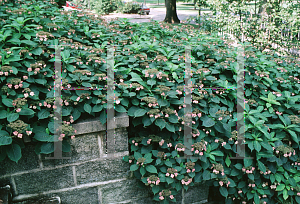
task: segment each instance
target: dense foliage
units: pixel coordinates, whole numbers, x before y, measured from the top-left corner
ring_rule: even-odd
[[[121,3],[118,9],[121,13],[138,13],[138,12],[140,9],[141,5],[137,3],[129,2],[127,3]]]
[[[243,40],[251,43],[262,51],[266,49],[276,50],[280,54],[288,54],[281,48],[299,48],[300,8],[299,2],[291,1],[280,1],[275,0],[269,1],[270,0],[262,1],[255,1],[256,5],[255,6],[253,1],[244,1],[236,0],[232,1],[211,0],[207,1],[198,1],[200,7],[209,7],[210,9],[217,18],[211,18],[207,15],[203,15],[203,17],[198,18],[198,22],[203,24],[203,26],[208,26],[208,31],[213,32],[220,31],[220,27],[225,33],[230,32],[241,41]],[[265,12],[259,12],[259,8],[265,8]],[[277,45],[276,49],[271,48],[272,43]]]
[[[300,129],[299,124],[300,97],[299,62],[291,57],[284,58],[276,55],[263,53],[249,44],[245,44],[245,133],[246,155],[255,159],[231,160],[237,151],[236,112],[236,90],[226,87],[236,87],[237,63],[237,49],[218,37],[207,35],[184,25],[176,26],[155,22],[139,24],[133,24],[126,21],[113,21],[108,23],[102,19],[77,12],[65,12],[48,3],[23,2],[17,7],[3,1],[0,7],[0,46],[1,50],[0,93],[0,160],[10,159],[17,162],[21,157],[21,149],[24,145],[22,138],[29,137],[36,146],[36,154],[47,154],[53,152],[53,141],[63,140],[63,151],[70,151],[68,140],[75,131],[70,125],[80,118],[97,117],[104,125],[106,117],[107,100],[105,90],[78,90],[74,91],[62,90],[63,110],[63,135],[58,138],[53,137],[53,109],[54,93],[53,89],[55,44],[65,45],[62,53],[62,86],[67,87],[105,87],[107,77],[107,49],[109,44],[115,45],[114,57],[116,86],[115,93],[115,112],[127,112],[130,117],[129,138],[131,154],[124,157],[124,161],[131,163],[130,169],[136,177],[141,180],[141,187],[150,187],[154,195],[154,199],[163,203],[174,202],[176,195],[182,188],[186,189],[196,183],[203,182],[217,187],[227,203],[300,203],[300,175],[297,170],[300,163],[299,138]],[[185,45],[191,45],[192,83],[200,88],[192,90],[193,146],[185,147],[183,130],[185,117],[184,112],[185,103],[184,98]],[[191,149],[193,156],[200,159],[182,159],[185,149]],[[225,87],[220,90],[213,90],[212,87]]]

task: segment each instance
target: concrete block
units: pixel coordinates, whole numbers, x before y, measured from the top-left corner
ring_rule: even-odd
[[[50,170],[46,170],[33,173],[28,173],[20,175],[14,177],[17,188],[18,193],[21,194],[29,194],[38,193],[46,191],[65,188],[74,186],[73,174],[72,167],[64,167],[62,168]]]
[[[120,158],[108,159],[97,161],[89,162],[76,166],[76,175],[77,183],[78,185],[83,184],[85,184],[93,182],[105,181],[123,178],[127,178],[129,171],[129,164],[125,162],[119,157]]]
[[[112,183],[101,186],[102,198],[102,203],[105,204],[111,203],[115,203],[128,200],[137,200],[142,199],[146,197],[150,197],[151,195],[148,189],[141,189],[137,187],[137,182],[139,182],[135,179],[129,179],[116,183]]]
[[[68,164],[76,162],[85,161],[98,158],[100,157],[98,139],[98,134],[100,133],[91,133],[89,134],[81,135],[76,137],[70,141],[71,148],[71,152],[69,153],[62,153],[63,158],[64,157],[72,157],[69,159],[44,159],[47,157],[53,157],[54,153],[46,155],[41,155],[43,164],[45,167],[49,166],[53,166],[64,164]]]

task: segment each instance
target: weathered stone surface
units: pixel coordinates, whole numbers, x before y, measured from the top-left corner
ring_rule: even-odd
[[[64,204],[99,204],[98,192],[98,188],[96,187],[92,187],[90,188],[74,189],[74,190],[58,193],[52,194],[52,196],[59,196],[61,199],[61,203]]]
[[[120,128],[118,129],[107,131],[107,135],[106,136],[106,132],[101,132],[101,135],[102,143],[104,146],[104,154],[107,147],[108,151],[108,153],[113,151],[118,152],[128,151],[128,136],[127,129],[125,128]],[[115,141],[115,143],[109,143],[109,137],[111,137],[111,142]],[[109,148],[110,146],[110,150]]]
[[[19,175],[14,177],[15,179],[16,184],[17,188],[19,194],[29,194],[42,192],[56,189],[60,189],[74,186],[73,175],[72,167],[66,167],[57,169],[50,170],[46,170],[38,172]]]
[[[109,203],[115,203],[128,200],[138,200],[146,197],[150,197],[151,195],[148,189],[142,189],[138,188],[137,183],[138,181],[135,179],[129,179],[127,180],[115,183],[111,183],[103,186],[101,187],[102,197],[102,203],[108,204]]]
[[[1,202],[0,203],[3,204],[9,204],[11,200],[11,190],[10,192],[11,188],[10,185],[1,186],[0,184],[0,198]]]
[[[132,204],[159,204],[159,202],[157,201],[152,200],[152,197],[146,197],[144,198],[134,199],[129,203]]]
[[[31,144],[27,144],[26,143],[25,148],[22,149],[22,156],[18,163],[15,162],[10,160],[7,156],[4,161],[1,162],[0,169],[0,176],[4,175],[5,174],[14,173],[28,170],[35,169],[39,168],[38,157],[34,150],[35,146]]]
[[[98,134],[100,133],[90,133],[92,134],[87,134],[78,136],[71,140],[70,139],[71,151],[70,153],[64,153],[63,151],[63,157],[72,157],[69,159],[44,159],[47,157],[53,157],[54,153],[47,155],[42,155],[42,159],[44,166],[54,166],[63,164],[67,164],[76,162],[89,160],[99,158],[100,154],[99,151],[98,138]]]
[[[74,135],[78,135],[90,133],[104,131],[106,131],[106,124],[101,124],[101,121],[100,123],[99,118],[92,118],[90,119],[80,120],[79,119],[77,123],[73,125],[73,128],[78,132]],[[108,128],[109,129],[120,128],[129,126],[129,118],[126,113],[117,113],[115,119],[115,120],[110,121],[107,126]]]
[[[17,204],[61,204],[61,200],[60,197],[44,197],[42,198],[32,199],[25,201],[21,202],[17,202]]]
[[[188,191],[185,191],[184,194],[184,202],[187,203],[193,203],[206,200],[208,198],[208,194],[209,188],[204,184],[202,184],[196,183],[195,186],[189,187]]]
[[[76,171],[77,183],[78,185],[83,184],[94,182],[105,181],[123,178],[127,177],[129,172],[128,173],[129,167],[129,163],[122,161],[122,157],[102,160],[100,161],[89,162],[76,166]]]

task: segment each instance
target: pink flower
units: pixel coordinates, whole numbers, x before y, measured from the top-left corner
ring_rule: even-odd
[[[170,195],[170,199],[174,199],[174,196],[172,195]]]
[[[19,88],[19,85],[14,85],[14,88],[17,89]]]
[[[162,196],[159,197],[160,200],[164,200],[164,197]]]
[[[203,152],[200,152],[199,155],[202,156],[203,154]]]
[[[31,135],[32,131],[26,131],[27,135]]]
[[[72,134],[71,139],[74,139],[75,137],[75,135],[73,135]]]
[[[135,143],[135,146],[138,146],[138,143]]]
[[[166,176],[169,176],[171,174],[167,173],[166,172]]]
[[[25,93],[24,96],[26,98],[30,95],[27,93]]]
[[[32,71],[32,68],[28,68],[27,71],[30,72]]]
[[[24,81],[25,80],[28,79],[28,76],[23,76]]]
[[[21,110],[21,108],[19,108],[15,111],[18,112],[22,111]]]
[[[8,76],[8,72],[4,72],[5,76]]]
[[[219,181],[220,186],[223,186],[223,181]]]
[[[18,132],[16,131],[13,132],[14,135],[18,135]]]
[[[22,134],[18,134],[18,138],[22,138]]]
[[[255,184],[252,184],[252,187],[255,187]]]

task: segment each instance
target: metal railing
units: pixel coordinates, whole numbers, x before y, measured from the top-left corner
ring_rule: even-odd
[[[270,43],[272,47],[273,48],[277,50],[283,51],[290,54],[291,55],[300,57],[300,48],[299,44],[300,40],[300,28],[298,28],[299,31],[296,35],[293,31],[292,33],[291,26],[286,24],[285,28],[281,29],[280,30],[279,34],[281,39],[281,45],[278,44],[274,42]],[[236,36],[237,37],[243,42],[247,40],[250,40],[250,38],[245,39],[248,36],[241,35],[237,32],[236,32],[231,28],[227,28],[228,24],[222,28],[218,28],[217,32],[219,36],[221,36],[225,38],[227,37],[227,34]],[[259,26],[257,27],[260,29],[264,29],[264,32],[266,36],[270,36],[270,30],[266,29],[267,26],[269,21],[265,21]],[[236,15],[236,18],[241,21],[241,26],[245,25],[245,23],[247,19],[247,17],[241,17],[241,19],[239,15]],[[208,16],[207,20],[211,18],[216,18],[216,16],[212,15]],[[283,45],[288,45],[291,47],[289,48]],[[284,25],[287,22],[283,22]],[[297,43],[293,43],[293,41],[295,42]],[[200,18],[202,17],[201,15]]]

